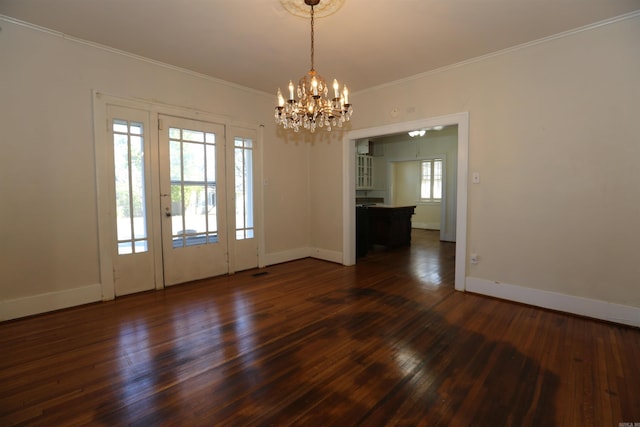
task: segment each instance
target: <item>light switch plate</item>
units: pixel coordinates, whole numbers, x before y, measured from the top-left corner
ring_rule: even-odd
[[[479,184],[480,182],[480,176],[479,172],[473,172],[472,177],[472,182],[475,184]]]

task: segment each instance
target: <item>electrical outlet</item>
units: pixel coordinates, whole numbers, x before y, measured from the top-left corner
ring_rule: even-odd
[[[472,253],[470,257],[470,260],[471,264],[478,264],[479,260],[478,254]]]

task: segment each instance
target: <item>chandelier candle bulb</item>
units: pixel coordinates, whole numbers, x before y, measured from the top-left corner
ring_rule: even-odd
[[[348,89],[346,85],[345,83],[343,91],[344,99],[344,104],[347,105],[349,104],[348,97],[348,93],[349,95]]]
[[[294,100],[294,86],[291,80],[290,79],[289,86],[289,100]]]
[[[335,94],[334,98],[339,98],[339,84],[336,78],[333,82],[334,96]]]
[[[282,93],[280,89],[278,89],[277,96],[278,101],[278,105],[279,107],[283,107],[284,105],[284,99]]]

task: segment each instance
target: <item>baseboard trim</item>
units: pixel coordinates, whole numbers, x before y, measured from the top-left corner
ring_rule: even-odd
[[[283,263],[293,261],[299,259],[311,257],[341,264],[343,263],[343,252],[333,251],[317,248],[306,247],[285,251],[265,254],[265,266]]]
[[[298,248],[285,251],[270,253],[265,254],[265,266],[271,265],[278,264],[295,260],[305,258],[311,256],[311,248],[305,247],[303,248]]]
[[[0,301],[0,321],[10,320],[90,303],[102,301],[102,288],[100,284],[94,284],[81,287],[59,291],[40,294],[31,296]],[[265,266],[311,257],[342,264],[342,252],[324,250],[324,249],[304,247],[275,253],[265,254]]]
[[[84,304],[96,302],[102,300],[102,288],[100,284],[95,284],[59,291],[46,293],[25,297],[0,301],[0,321],[9,320],[47,312]]]
[[[640,327],[640,308],[587,298],[524,287],[478,278],[466,277],[466,291],[540,307],[607,321],[633,326]]]
[[[336,263],[343,264],[343,252],[324,250],[326,249],[314,248],[310,256],[314,258]]]

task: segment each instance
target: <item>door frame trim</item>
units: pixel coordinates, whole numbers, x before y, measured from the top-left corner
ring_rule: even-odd
[[[458,125],[458,131],[457,203],[456,232],[455,290],[465,291],[466,287],[467,220],[467,210],[469,151],[469,112],[464,112],[391,124],[351,131],[345,134],[343,138],[343,232],[343,264],[348,266],[356,264],[355,223],[355,196],[356,192],[355,163],[356,148],[354,143],[359,139],[387,135],[440,125]]]
[[[204,111],[136,98],[128,98],[110,94],[94,89],[92,93],[95,175],[98,230],[99,274],[103,301],[115,299],[112,242],[112,237],[115,233],[115,219],[111,209],[112,201],[105,190],[105,185],[111,179],[105,153],[110,145],[107,127],[109,125],[107,111],[109,105],[148,111],[150,120],[149,139],[156,147],[159,135],[157,123],[159,115],[165,115],[220,124],[224,126],[227,134],[231,128],[242,128],[255,130],[257,135],[258,154],[255,158],[259,183],[262,183],[262,153],[263,131],[259,124],[234,120],[229,117]],[[262,228],[264,223],[262,186],[258,185],[254,189],[259,192],[256,198],[256,227],[261,227],[256,234],[258,241],[258,266],[264,265],[264,232]],[[152,176],[151,189],[151,206],[160,206],[159,175],[155,169],[159,163],[157,148],[151,151]],[[155,276],[155,289],[164,289],[161,239],[154,239]],[[160,210],[151,213],[152,231],[156,237],[160,235]]]

